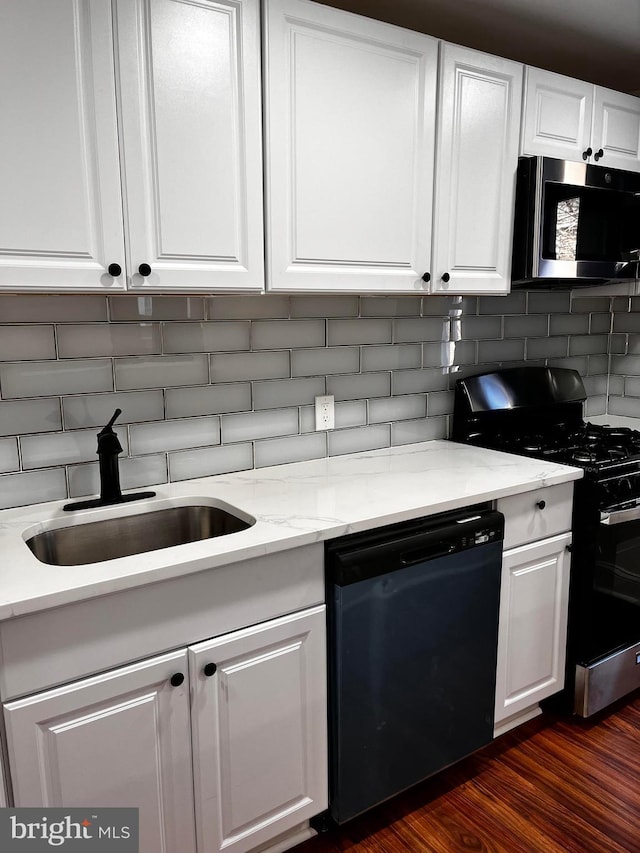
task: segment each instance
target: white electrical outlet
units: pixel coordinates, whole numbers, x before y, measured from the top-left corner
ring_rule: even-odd
[[[315,396],[315,409],[316,431],[333,429],[335,425],[334,404],[334,395]]]

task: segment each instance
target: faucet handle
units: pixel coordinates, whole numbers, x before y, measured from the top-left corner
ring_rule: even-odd
[[[98,434],[98,453],[120,453],[123,449],[115,432],[112,428],[114,422],[122,412],[121,408],[117,408],[109,421]]]
[[[104,432],[111,430],[112,426],[115,421],[120,415],[123,411],[119,408],[116,408],[113,415],[109,421],[103,429]]]

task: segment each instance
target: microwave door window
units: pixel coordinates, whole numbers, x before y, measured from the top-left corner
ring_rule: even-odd
[[[580,196],[564,199],[559,199],[556,204],[555,219],[555,259],[562,261],[578,261],[577,255],[578,237],[578,228],[580,209]]]
[[[542,244],[542,258],[554,261],[620,263],[634,259],[640,244],[640,197],[633,193],[547,182],[545,186]]]

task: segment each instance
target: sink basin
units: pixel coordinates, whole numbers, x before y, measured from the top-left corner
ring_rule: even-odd
[[[226,535],[248,529],[256,520],[244,514],[238,515],[218,506],[204,505],[184,505],[170,507],[141,513],[51,529],[40,532],[26,539],[26,543],[37,559],[46,564],[62,566],[89,564],[147,552]]]

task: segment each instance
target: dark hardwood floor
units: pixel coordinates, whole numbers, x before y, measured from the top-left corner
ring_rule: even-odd
[[[554,717],[546,714],[505,735],[485,749],[404,794],[345,825],[337,831],[313,839],[295,848],[298,853],[448,853],[640,853],[640,692],[590,721]]]

